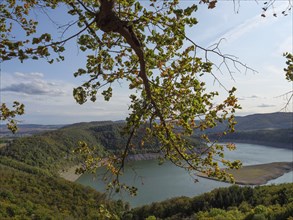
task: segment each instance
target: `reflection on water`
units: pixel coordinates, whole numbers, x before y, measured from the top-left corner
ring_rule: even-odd
[[[159,166],[157,160],[151,160],[147,161],[137,161],[127,165],[125,171],[125,172],[120,181],[127,184],[138,188],[138,195],[134,197],[130,197],[127,193],[115,195],[114,199],[122,199],[129,202],[132,207],[150,203],[155,201],[159,201],[178,196],[194,196],[210,191],[215,188],[227,186],[230,184],[215,181],[198,177],[199,182],[195,183],[194,178],[185,171],[175,166],[169,162]],[[103,169],[99,169],[96,177],[94,181],[92,176],[87,174],[80,177],[77,182],[86,185],[90,186],[100,191],[104,191],[105,186],[101,180],[102,175],[105,171]]]
[[[113,197],[117,199],[122,199],[129,202],[133,207],[178,196],[187,196],[191,197],[197,195],[210,191],[215,188],[229,186],[229,184],[198,177],[199,182],[195,183],[194,180],[194,176],[192,176],[187,172],[177,167],[170,163],[166,163],[159,166],[157,160],[151,160],[147,161],[138,161],[132,162],[125,167],[124,175],[121,177],[121,181],[129,185],[132,185],[138,188],[138,195],[135,197],[131,197],[125,194],[117,194]],[[293,151],[289,150],[249,144],[237,144],[237,150],[232,152],[226,152],[226,158],[233,160],[240,159],[244,165],[250,165],[274,162],[288,161],[292,161],[293,155]],[[86,174],[82,175],[77,181],[77,182],[94,188],[99,191],[105,191],[105,186],[101,180],[101,175],[105,172],[102,168],[98,169],[96,179],[92,175]],[[293,182],[293,171],[269,182],[272,183]]]
[[[277,162],[289,162],[293,160],[293,151],[288,149],[284,149],[269,147],[266,146],[249,144],[237,143],[236,145],[237,149],[234,151],[230,151],[226,152],[226,158],[236,160],[234,159],[238,159],[242,161],[243,165],[253,165],[266,163]]]

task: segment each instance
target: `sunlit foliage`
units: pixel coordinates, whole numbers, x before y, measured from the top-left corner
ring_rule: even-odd
[[[23,115],[24,113],[24,105],[16,101],[13,104],[12,109],[7,107],[8,106],[4,103],[1,103],[0,110],[0,122],[3,121],[7,121],[7,128],[13,132],[14,134],[17,130],[17,123],[18,121],[14,118],[18,115]]]

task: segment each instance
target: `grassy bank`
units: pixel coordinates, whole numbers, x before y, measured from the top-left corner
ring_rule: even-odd
[[[74,182],[83,174],[78,174],[76,173],[76,169],[80,167],[80,165],[75,165],[77,166],[73,166],[67,169],[65,169],[59,172],[59,176],[69,181]]]

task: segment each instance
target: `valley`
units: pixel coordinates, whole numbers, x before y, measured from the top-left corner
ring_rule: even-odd
[[[243,197],[235,202],[229,202],[226,198],[220,201],[218,195],[214,202],[209,202],[209,206],[196,206],[197,208],[185,210],[179,208],[181,203],[188,207],[195,201],[197,205],[204,201],[208,201],[214,195],[223,192],[217,188],[230,186],[230,184],[203,178],[198,176],[198,183],[186,172],[168,163],[158,166],[158,161],[154,159],[159,151],[157,140],[150,140],[141,147],[142,131],[134,140],[138,147],[131,152],[127,165],[134,176],[130,176],[126,171],[122,178],[131,185],[136,184],[139,190],[138,196],[133,198],[127,196],[107,198],[104,185],[96,182],[89,183],[94,178],[88,174],[70,176],[83,161],[82,155],[74,153],[79,141],[85,141],[91,148],[95,147],[95,153],[100,156],[106,158],[109,152],[119,154],[127,139],[121,132],[124,122],[117,122],[106,121],[102,122],[81,123],[57,127],[36,126],[36,131],[32,125],[28,132],[21,137],[1,137],[0,160],[1,184],[0,196],[1,200],[0,213],[1,219],[23,218],[72,219],[98,219],[101,212],[106,209],[112,214],[113,219],[143,219],[151,215],[165,219],[192,218],[197,215],[208,215],[210,210],[217,208],[223,211],[222,215],[231,213],[230,206],[237,207],[239,216],[253,216],[252,211],[261,205],[266,204],[274,211],[278,207],[274,205],[279,203],[279,211],[275,212],[274,216],[291,216],[293,204],[289,198],[293,198],[292,186],[290,182],[293,172],[288,172],[288,179],[278,183],[288,182],[282,185],[261,187],[249,192],[258,194],[262,189],[269,193],[278,191],[278,202],[253,199],[253,200]],[[291,121],[292,113],[277,113],[269,115],[258,115],[258,126],[250,122],[252,116],[246,116],[239,120],[237,132],[226,138],[221,138],[220,141],[230,140],[237,143],[237,150],[233,152],[225,152],[228,159],[238,159],[243,161],[243,168],[233,173],[240,184],[247,184],[260,185],[271,179],[276,178],[276,175],[268,175],[274,173],[280,175],[292,169],[292,163],[280,163],[291,160],[292,154]],[[204,146],[197,135],[189,139],[196,146]],[[165,215],[155,209],[163,204],[174,211],[164,211]],[[262,140],[265,146],[249,144],[241,144],[236,142],[246,142]],[[223,129],[222,125],[208,134],[212,137],[218,135]],[[174,197],[172,204],[166,201],[148,206],[146,205]],[[281,194],[286,191],[286,201],[281,203]],[[259,177],[265,175],[270,176],[265,178],[265,182],[257,181]],[[152,193],[161,186],[160,194]],[[243,209],[244,203],[249,204],[247,209]],[[233,186],[224,190],[234,190]],[[39,197],[41,193],[43,198],[41,203]],[[246,183],[247,178],[254,182]],[[158,194],[163,197],[157,198]],[[255,115],[252,120],[256,120]],[[176,204],[177,208],[172,206]]]

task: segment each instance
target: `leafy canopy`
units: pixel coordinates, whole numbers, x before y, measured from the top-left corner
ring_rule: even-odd
[[[7,128],[13,132],[14,134],[17,130],[17,120],[13,119],[17,116],[15,115],[20,115],[24,114],[24,105],[16,101],[13,104],[12,109],[9,109],[5,103],[2,103],[0,106],[0,121],[7,121]]]
[[[85,76],[88,80],[73,91],[74,98],[80,104],[90,101],[96,101],[98,95],[102,95],[107,102],[112,98],[113,83],[123,80],[129,81],[129,89],[134,92],[130,96],[131,103],[129,107],[130,113],[126,120],[127,124],[125,131],[129,136],[128,142],[120,155],[110,155],[107,161],[92,156],[86,144],[82,143],[79,150],[90,155],[86,161],[86,167],[91,168],[100,163],[107,165],[114,175],[112,185],[123,187],[119,182],[126,158],[130,150],[136,147],[132,143],[132,139],[144,124],[145,136],[141,143],[150,138],[155,138],[160,146],[161,161],[170,160],[176,165],[191,171],[199,171],[211,176],[233,181],[233,177],[228,175],[225,171],[219,168],[219,163],[223,163],[227,168],[238,168],[240,164],[239,160],[232,162],[224,159],[224,146],[212,143],[205,147],[192,146],[186,137],[194,135],[195,131],[203,131],[215,127],[219,122],[228,121],[227,131],[233,132],[235,123],[233,113],[240,107],[234,94],[236,89],[227,90],[227,98],[221,103],[215,104],[213,100],[219,94],[215,92],[206,92],[205,84],[202,76],[207,74],[215,76],[211,70],[215,64],[210,59],[210,54],[216,55],[223,60],[219,67],[231,73],[229,65],[237,69],[239,65],[249,70],[249,68],[233,57],[221,54],[217,44],[212,48],[208,49],[201,47],[186,35],[186,28],[197,24],[196,15],[198,1],[191,1],[189,5],[182,8],[178,0],[163,1],[109,0],[49,0],[5,0],[0,3],[1,61],[17,58],[20,60],[46,58],[49,63],[65,60],[64,53],[68,41],[76,39],[79,48],[87,58],[85,66],[80,68],[74,73],[74,77]],[[72,16],[73,21],[62,25],[63,31],[61,39],[48,33],[37,33],[38,22],[34,16],[36,10],[45,13],[58,8],[63,8],[65,13]],[[209,8],[215,8],[217,0],[203,0],[199,2],[207,4]],[[25,38],[19,39],[15,36],[16,30],[22,30]],[[210,142],[209,138],[205,135],[200,136],[206,142]],[[74,34],[67,36],[69,28]],[[234,149],[234,145],[228,145],[228,149]],[[198,56],[201,51],[203,57]]]
[[[286,67],[284,68],[285,74],[287,80],[292,83],[293,81],[293,54],[288,52],[287,52],[282,55],[286,58]],[[293,99],[293,89],[288,92],[282,95],[284,97],[287,99],[287,103],[286,103],[285,107],[282,108],[282,110],[287,110],[287,107],[290,107],[290,104]]]
[[[286,62],[286,67],[284,69],[286,75],[286,79],[290,82],[291,81],[293,81],[293,54],[287,52],[282,55],[287,59]]]

